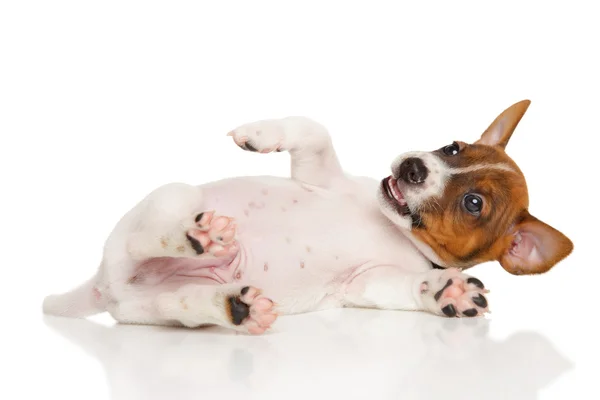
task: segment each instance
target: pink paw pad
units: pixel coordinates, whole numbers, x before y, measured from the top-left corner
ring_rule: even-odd
[[[233,300],[234,304],[231,308],[231,314],[234,324],[242,326],[251,334],[261,334],[270,328],[278,316],[274,309],[275,305],[272,300],[262,296],[260,290],[250,286],[246,286],[241,291],[241,296]]]
[[[238,249],[237,244],[235,240],[236,228],[232,218],[224,216],[215,216],[214,210],[198,214],[195,219],[196,224],[196,228],[192,229],[187,232],[187,237],[197,254],[211,254],[216,257],[223,257],[235,255]]]
[[[482,315],[489,311],[487,300],[484,295],[489,292],[484,286],[482,282],[476,278],[461,273],[458,269],[450,268],[443,273],[438,282],[434,284],[431,282],[421,284],[421,290],[422,294],[432,296],[440,310],[445,316],[452,317],[473,317]]]

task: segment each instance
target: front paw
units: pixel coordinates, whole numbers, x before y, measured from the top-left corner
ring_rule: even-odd
[[[284,141],[285,137],[284,130],[284,124],[282,120],[273,119],[271,120],[264,120],[246,124],[239,127],[228,133],[233,139],[236,144],[244,150],[263,153],[276,152],[283,151]]]
[[[435,314],[442,315],[449,317],[473,317],[482,315],[489,311],[488,306],[488,302],[484,294],[490,292],[484,286],[482,282],[478,279],[462,273],[457,268],[450,268],[445,270],[433,270],[428,273],[426,280],[420,284],[420,294],[423,302],[428,309]]]

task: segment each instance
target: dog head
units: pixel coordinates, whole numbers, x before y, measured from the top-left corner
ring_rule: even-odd
[[[432,152],[413,152],[402,154],[393,161],[391,169],[392,175],[382,180],[378,196],[382,212],[406,234],[413,242],[431,261],[444,267],[468,268],[484,262],[497,260],[505,270],[516,275],[545,273],[570,254],[574,248],[571,240],[557,230],[530,214],[528,210],[529,202],[526,181],[523,174],[517,165],[504,151],[514,130],[529,106],[530,101],[525,100],[511,106],[499,115],[485,131],[478,140],[471,144],[456,140]]]

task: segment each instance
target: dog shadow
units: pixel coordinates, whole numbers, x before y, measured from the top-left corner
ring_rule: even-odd
[[[488,334],[490,321],[484,318],[468,319],[448,319],[417,312],[402,312],[350,309],[342,309],[279,318],[276,331],[260,336],[243,335],[217,327],[194,329],[128,325],[103,325],[87,320],[45,316],[44,321],[47,326],[97,360],[102,365],[107,378],[112,400],[152,399],[243,398],[247,399],[292,398],[345,398],[462,399],[466,398],[505,399],[536,399],[540,390],[549,385],[573,367],[573,363],[560,354],[545,337],[535,332],[518,332],[503,340],[492,340]]]

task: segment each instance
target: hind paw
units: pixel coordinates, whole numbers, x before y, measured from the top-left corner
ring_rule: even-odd
[[[215,216],[214,211],[209,211],[198,214],[195,219],[196,227],[190,230],[185,234],[195,252],[199,255],[209,254],[218,257],[225,257],[235,255],[238,249],[235,238],[236,234],[236,227],[232,218],[224,216]]]
[[[260,290],[250,286],[242,288],[239,295],[235,296],[229,296],[227,300],[227,313],[232,323],[238,327],[242,327],[248,332],[252,334],[262,334],[271,326],[278,316],[274,311],[274,303],[269,299],[262,296]]]

